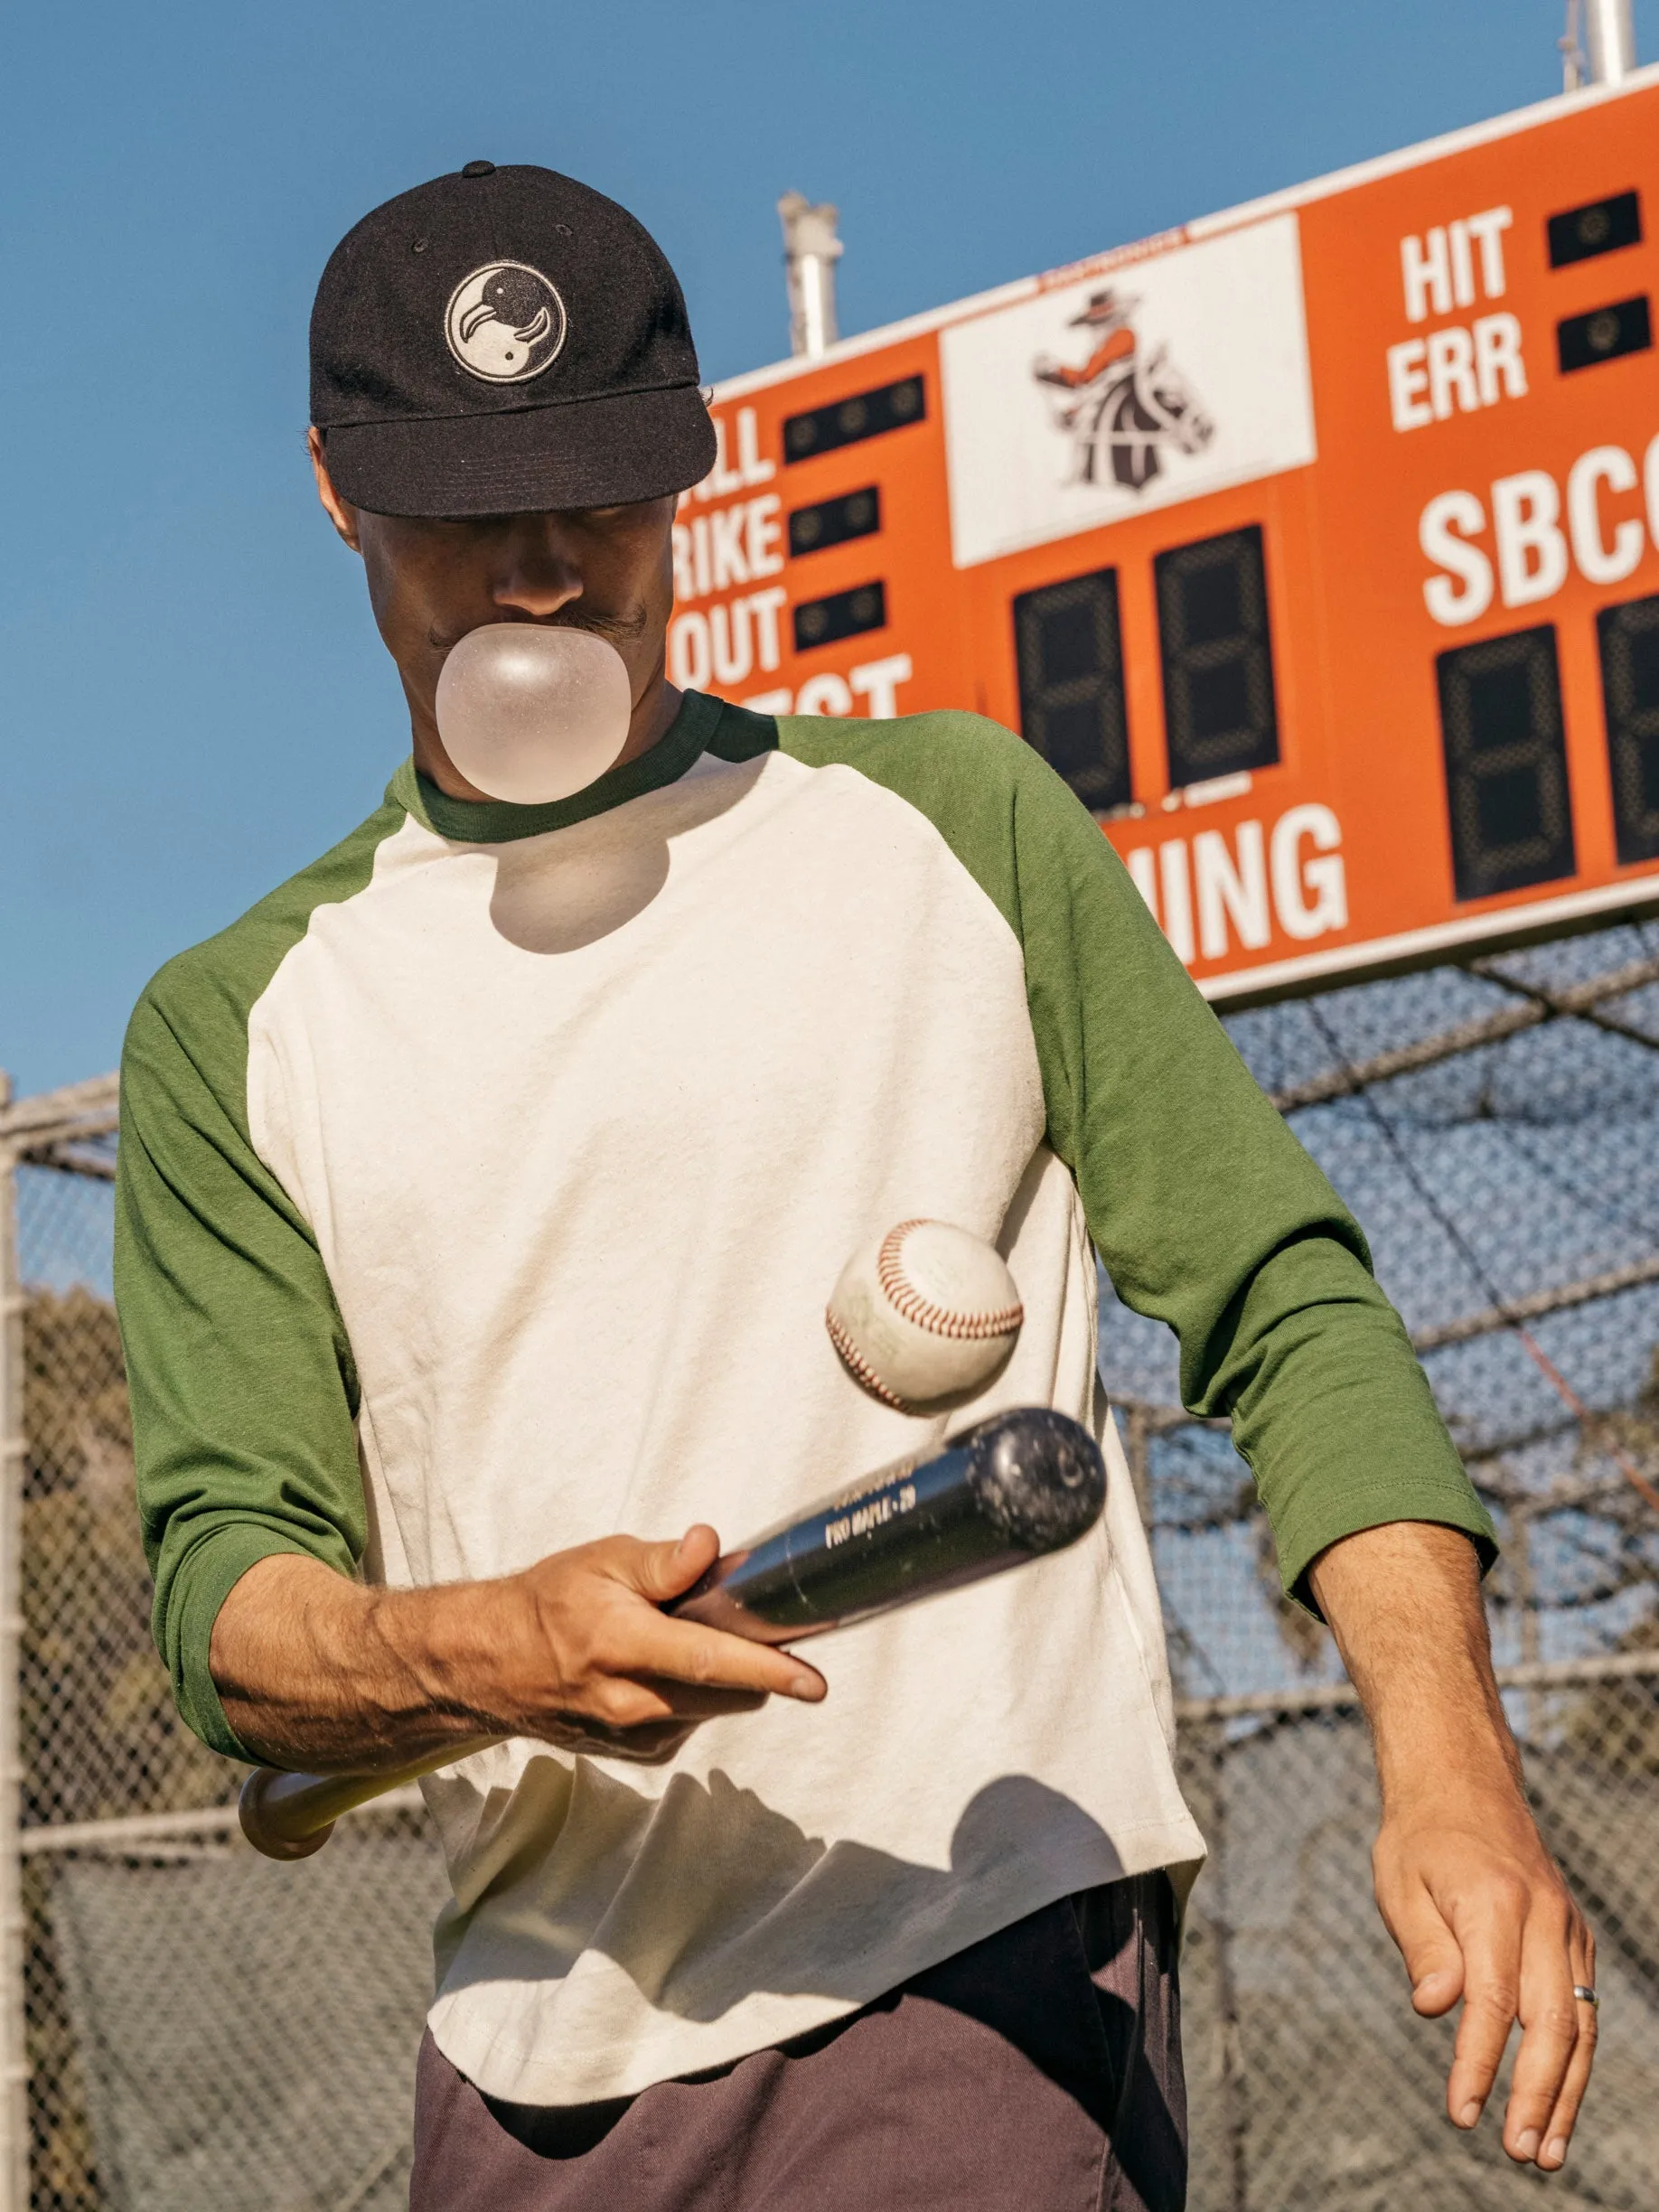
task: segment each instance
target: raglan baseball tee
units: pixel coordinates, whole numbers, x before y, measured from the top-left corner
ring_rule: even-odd
[[[1094,1535],[1061,1556],[816,1645],[829,1700],[708,1722],[661,1769],[511,1742],[425,1783],[455,1889],[438,1926],[435,2039],[461,2072],[500,2098],[556,2104],[626,2094],[811,2029],[1065,1892],[1203,1855],[1172,1771],[1170,1686],[1148,1551],[1096,1373],[1095,1250],[1127,1302],[1176,1330],[1186,1404],[1233,1419],[1293,1587],[1323,1546],[1367,1524],[1419,1517],[1492,1537],[1352,1219],[1252,1083],[1089,814],[1017,737],[970,715],[774,722],[693,693],[658,746],[554,807],[457,802],[401,767],[379,811],[331,853],[154,979],[135,1012],[125,1054],[117,1263],[159,1639],[186,1720],[211,1745],[238,1756],[207,1662],[218,1607],[256,1560],[288,1551],[392,1585],[499,1575],[617,1530],[661,1538],[706,1518],[734,1542],[943,1432],[875,1401],[839,1364],[821,1317],[848,1252],[901,1218],[937,1215],[999,1242],[1027,1312],[1013,1361],[959,1423],[1008,1403],[1048,1402],[1092,1424],[1108,1454],[1109,1506]]]

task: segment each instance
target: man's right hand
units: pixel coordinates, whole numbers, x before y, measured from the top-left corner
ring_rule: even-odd
[[[757,1708],[773,1693],[816,1702],[825,1695],[823,1677],[792,1654],[664,1614],[659,1607],[689,1589],[719,1555],[715,1531],[699,1524],[674,1545],[617,1536],[547,1558],[509,1584],[523,1608],[504,1681],[505,1708],[519,1716],[511,1731],[577,1748],[652,1761],[671,1756],[698,1720]]]
[[[231,1729],[260,1757],[285,1767],[358,1772],[399,1767],[484,1735],[520,1735],[602,1756],[654,1762],[670,1757],[701,1720],[756,1709],[773,1693],[816,1703],[827,1692],[822,1676],[791,1654],[667,1616],[660,1607],[691,1587],[719,1553],[714,1530],[698,1525],[675,1544],[617,1536],[549,1556],[513,1577],[415,1590],[367,1589],[314,1560],[288,1553],[263,1558],[237,1582],[220,1610],[210,1647],[212,1677]]]

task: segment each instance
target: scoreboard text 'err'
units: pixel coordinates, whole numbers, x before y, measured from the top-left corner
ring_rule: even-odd
[[[680,505],[671,678],[777,713],[889,716],[951,705],[975,708],[1021,730],[1099,818],[1172,942],[1213,998],[1238,1000],[1659,904],[1659,385],[1653,335],[1659,211],[1659,70],[1651,70],[841,344],[717,389],[717,466]]]

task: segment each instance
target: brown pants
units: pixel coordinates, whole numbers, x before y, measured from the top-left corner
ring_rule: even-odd
[[[1180,2057],[1174,1903],[1165,1876],[1129,1878],[1050,1906],[919,1975],[855,2014],[705,2075],[656,2084],[632,2098],[557,2109],[508,2104],[483,2096],[426,2039],[419,2059],[411,2212],[1180,2212],[1186,2200],[1186,2103]]]

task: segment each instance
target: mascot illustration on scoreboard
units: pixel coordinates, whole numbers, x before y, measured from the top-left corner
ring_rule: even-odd
[[[1055,424],[1073,443],[1073,483],[1094,485],[1114,483],[1139,493],[1160,473],[1166,446],[1191,455],[1201,451],[1214,436],[1214,426],[1162,343],[1143,354],[1130,318],[1140,301],[1107,289],[1094,293],[1068,326],[1091,333],[1092,348],[1085,361],[1072,366],[1043,354],[1032,365],[1036,379],[1066,395],[1055,408]]]

